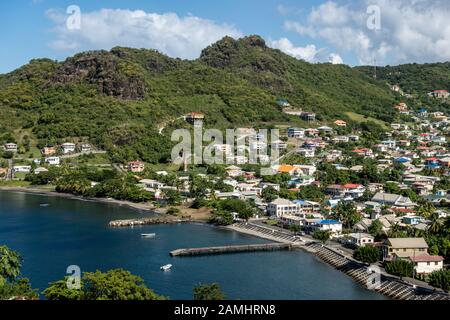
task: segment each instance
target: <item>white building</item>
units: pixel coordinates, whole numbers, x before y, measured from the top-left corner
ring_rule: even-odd
[[[299,213],[299,209],[298,205],[297,205],[291,201],[286,199],[279,198],[268,204],[267,209],[267,213],[271,216],[281,217],[285,215],[295,215]]]
[[[297,150],[297,153],[302,156],[306,158],[314,158],[315,156],[315,150],[313,149],[301,148]]]
[[[66,154],[70,153],[75,152],[76,146],[74,143],[65,143],[61,145],[61,149],[64,154]]]
[[[410,255],[409,259],[414,265],[414,267],[416,274],[429,274],[435,271],[441,270],[443,268],[443,264],[444,258],[440,256],[432,256],[428,254],[419,254],[421,255],[411,256]]]
[[[351,243],[354,245],[359,246],[357,247],[365,246],[368,244],[373,244],[374,242],[374,237],[369,234],[365,233],[351,233],[353,234],[349,234],[350,242]]]
[[[289,128],[288,131],[288,137],[291,138],[303,138],[305,135],[305,129],[301,128],[297,128],[296,127],[292,128]]]
[[[58,157],[49,157],[45,159],[45,162],[49,164],[50,165],[59,165],[60,163],[60,158]]]
[[[31,166],[26,166],[26,165],[24,166],[14,166],[13,168],[13,172],[16,173],[29,173],[31,170]]]
[[[17,152],[18,148],[17,144],[13,143],[6,143],[4,146],[4,150],[8,152]]]
[[[156,180],[146,179],[142,179],[144,180],[140,180],[139,183],[144,185],[146,190],[148,191],[152,191],[159,190],[164,187],[164,184]]]
[[[318,220],[318,221],[311,225],[312,230],[330,231],[333,234],[340,234],[342,231],[342,226],[343,226],[341,222],[336,220]]]
[[[90,145],[88,144],[82,144],[80,148],[81,152],[86,153],[86,152],[90,152],[92,149]]]

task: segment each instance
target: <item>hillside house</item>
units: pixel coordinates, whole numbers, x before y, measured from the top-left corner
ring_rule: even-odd
[[[61,150],[63,154],[66,154],[75,152],[76,148],[76,145],[73,143],[65,143],[61,145]]]
[[[140,161],[130,161],[132,162],[128,162],[127,167],[130,172],[136,173],[140,173],[144,171],[145,169],[145,163]]]
[[[288,129],[288,137],[291,138],[298,138],[296,139],[303,138],[305,135],[305,129],[301,128],[293,127]]]
[[[380,203],[382,205],[386,205],[399,208],[412,208],[416,206],[417,205],[413,202],[407,197],[406,197],[399,195],[379,192],[375,194],[371,201],[374,202]]]
[[[347,125],[347,123],[345,121],[341,120],[337,120],[333,123],[337,126],[340,127],[346,127]]]
[[[50,165],[59,165],[60,163],[60,158],[58,157],[47,157],[45,160],[46,163]]]
[[[203,113],[195,112],[191,112],[185,116],[186,121],[191,124],[198,127],[202,126],[205,118],[205,116]]]
[[[42,155],[45,156],[49,156],[54,155],[57,151],[58,150],[54,147],[44,147],[41,151]]]
[[[91,145],[87,144],[81,144],[80,149],[80,150],[82,153],[86,153],[91,152],[92,148],[91,149]]]
[[[299,148],[297,151],[298,154],[303,157],[308,158],[314,158],[315,156],[315,151],[314,149],[304,148]]]
[[[300,116],[301,119],[305,121],[312,122],[316,120],[316,114],[311,112],[302,112]]]
[[[8,143],[4,144],[4,150],[8,152],[12,152],[14,153],[18,151],[18,148],[17,144],[13,143]]]
[[[447,90],[435,90],[431,92],[428,95],[434,98],[442,99],[446,99],[449,98],[450,94]]]

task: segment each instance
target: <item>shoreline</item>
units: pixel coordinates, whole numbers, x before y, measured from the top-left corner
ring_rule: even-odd
[[[37,188],[23,187],[9,187],[1,186],[0,191],[29,194],[34,195],[54,197],[58,197],[73,200],[102,203],[107,204],[112,204],[120,206],[125,206],[132,209],[137,211],[146,212],[158,215],[161,215],[165,213],[163,210],[157,210],[160,208],[156,208],[147,204],[139,203],[134,203],[129,201],[123,200],[118,200],[110,198],[92,198],[80,196],[64,193],[60,193],[56,191]]]
[[[129,220],[150,219],[160,219],[162,223],[177,223],[181,222],[202,223],[207,223],[207,219],[202,216],[177,216],[167,215],[167,208],[159,208],[149,203],[136,203],[125,200],[119,200],[111,198],[93,198],[74,195],[72,194],[62,193],[52,190],[29,187],[10,187],[0,186],[0,191],[26,194],[42,196],[64,198],[64,199],[115,205],[125,207],[142,214],[148,214],[148,217],[144,218],[140,216],[136,217],[130,217]]]
[[[154,214],[155,216],[148,219],[158,219],[159,216],[168,220],[160,223],[197,223],[206,224],[205,220],[197,219],[182,221],[171,220],[164,216],[164,212],[159,212],[154,208],[144,204],[138,204],[127,201],[102,198],[90,198],[63,193],[59,193],[55,191],[36,188],[20,187],[0,187],[0,191],[29,194],[42,196],[57,197],[68,199],[117,205],[121,206],[125,206],[140,212],[145,211]],[[334,269],[342,272],[353,279],[357,283],[361,284],[361,281],[353,276],[339,269],[339,267],[328,261],[315,249],[306,245],[308,243],[293,243],[292,241],[280,239],[280,238],[252,230],[246,230],[235,225],[225,226],[216,226],[211,224],[207,224],[218,228],[236,232],[253,237],[272,241],[276,243],[293,245],[293,250],[299,250],[311,254],[323,263]],[[351,262],[356,262],[350,258],[335,251],[334,249],[327,246],[321,246],[348,260]],[[380,294],[388,297],[392,299],[393,297],[383,292],[377,292]],[[367,289],[371,292],[376,290]],[[176,219],[176,217],[171,217],[172,219]]]

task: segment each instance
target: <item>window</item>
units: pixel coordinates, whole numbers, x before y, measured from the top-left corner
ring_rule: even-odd
[[[438,264],[438,262],[435,262],[435,266],[439,265]]]
[[[427,266],[430,266],[430,262],[427,262]]]

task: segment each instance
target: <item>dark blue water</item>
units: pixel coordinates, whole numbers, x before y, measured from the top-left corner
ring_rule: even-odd
[[[364,289],[347,276],[316,259],[313,255],[300,251],[268,252],[186,258],[170,258],[169,251],[179,248],[240,244],[264,243],[268,241],[234,232],[200,224],[164,225],[117,229],[108,228],[107,224],[110,220],[143,216],[144,214],[125,207],[76,200],[6,192],[0,192],[0,243],[20,252],[24,259],[23,275],[31,280],[33,286],[42,290],[46,288],[49,282],[62,279],[68,265],[79,265],[83,271],[108,270],[114,268],[124,268],[143,278],[148,286],[158,293],[174,299],[192,299],[192,288],[201,283],[218,282],[230,299],[384,299],[379,295]],[[174,264],[170,272],[160,272],[160,266],[168,263]],[[157,233],[156,239],[142,239],[140,233]],[[41,207],[40,203],[48,203],[49,207]]]

